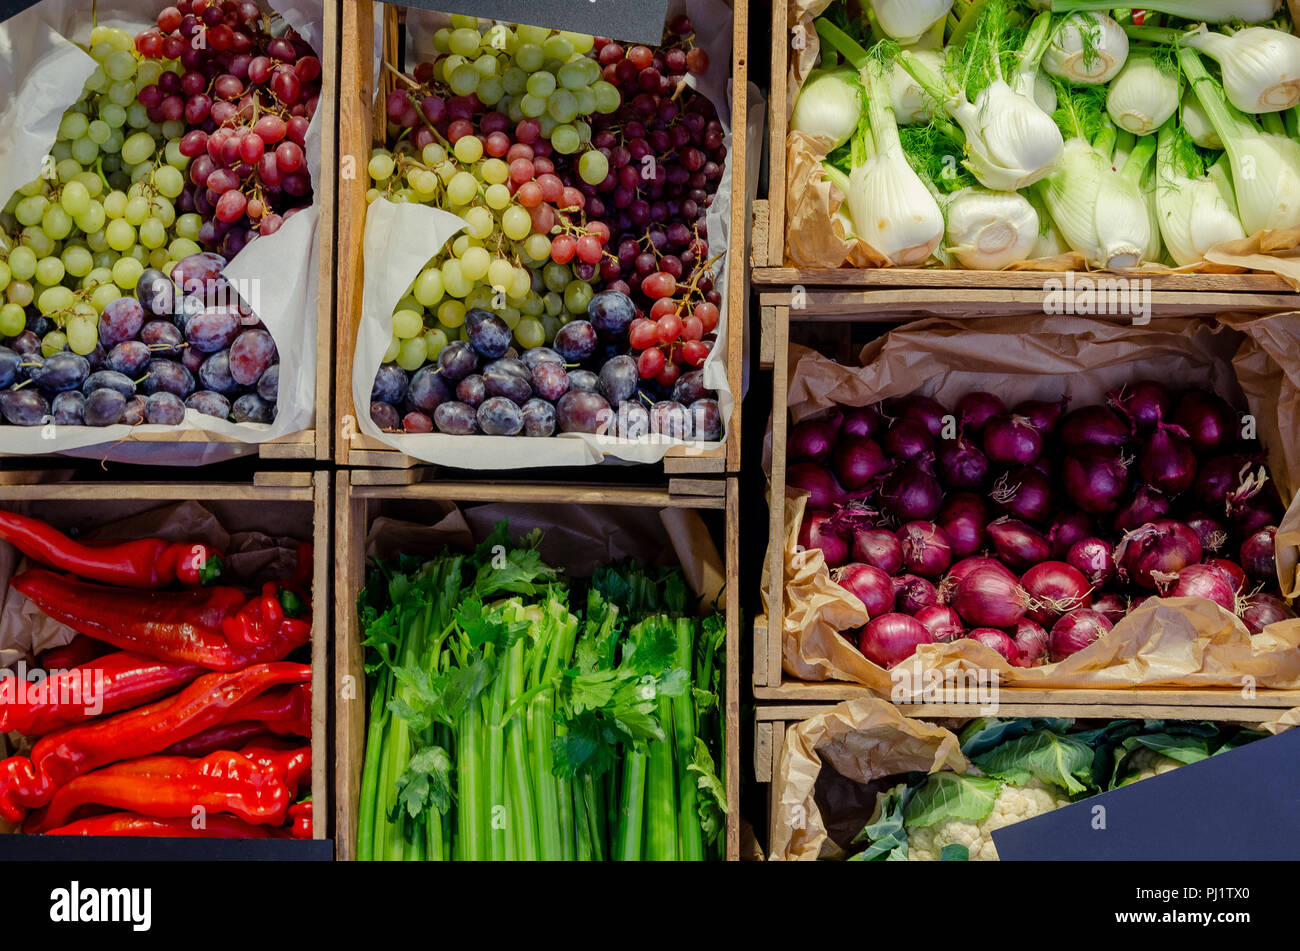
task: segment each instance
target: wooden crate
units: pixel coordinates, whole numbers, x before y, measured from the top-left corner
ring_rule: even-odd
[[[727,620],[724,700],[726,743],[724,754],[728,809],[725,853],[729,861],[740,857],[739,783],[740,607],[738,586],[733,582],[739,557],[738,524],[739,493],[736,478],[726,480],[725,495],[683,496],[660,487],[632,488],[606,488],[558,484],[494,484],[482,482],[426,482],[391,484],[396,473],[382,471],[342,470],[335,474],[336,518],[334,670],[341,695],[335,711],[334,835],[336,856],[341,860],[355,860],[356,812],[363,763],[367,712],[361,647],[355,599],[365,580],[365,541],[370,524],[385,506],[413,506],[423,503],[497,502],[664,508],[673,507],[722,511],[725,519],[725,559],[728,581],[724,595]]]
[[[786,489],[786,443],[789,427],[787,407],[790,332],[792,322],[801,321],[801,329],[819,327],[846,329],[848,322],[894,325],[919,317],[983,316],[951,301],[977,292],[927,290],[872,292],[805,291],[806,305],[801,310],[790,307],[791,290],[763,292],[760,364],[773,370],[773,413],[770,426],[771,439],[770,500],[784,500]],[[768,590],[774,593],[768,608],[769,618],[758,619],[754,628],[753,681],[755,697],[765,700],[795,701],[800,700],[836,701],[871,694],[865,688],[839,681],[812,683],[791,679],[782,668],[782,618],[784,607],[784,540],[786,533],[783,504],[769,505],[769,545],[765,568]],[[1096,696],[1123,695],[1128,703],[1236,705],[1237,692],[1229,688],[1214,690],[1151,689],[1114,691],[1035,690],[1022,694],[1020,688],[1005,687],[1005,692],[1031,702],[1093,702]],[[1252,305],[1243,302],[1245,297],[1260,296],[1271,302],[1276,295],[1201,294],[1190,297],[1170,293],[1170,316],[1200,317],[1221,311],[1270,313],[1280,309],[1260,301]],[[1288,707],[1300,704],[1300,691],[1261,691],[1245,705],[1266,707],[1277,702]],[[881,303],[878,307],[869,299],[873,293],[907,296],[907,308]],[[992,314],[1016,313],[1003,305],[989,309]],[[1294,301],[1282,311],[1297,307]]]
[[[256,530],[261,523],[252,509],[292,510],[293,523],[302,525],[302,540],[311,540],[314,552],[312,583],[314,608],[311,652],[312,678],[312,765],[313,839],[324,841],[329,837],[331,782],[328,724],[329,605],[331,574],[329,570],[331,531],[329,477],[325,472],[279,473],[269,484],[149,482],[101,482],[71,481],[72,471],[22,472],[0,472],[0,508],[10,509],[22,503],[25,513],[48,519],[58,527],[85,529],[122,516],[146,511],[163,504],[191,500],[213,507],[228,527],[231,520],[221,512],[238,513],[238,530]],[[195,843],[196,855],[202,853],[202,841]]]
[[[787,268],[785,254],[786,186],[786,142],[789,126],[786,104],[793,23],[786,2],[771,4],[771,89],[769,97],[769,197],[755,201],[753,210],[752,279],[756,285],[796,285],[865,289],[927,288],[942,294],[957,307],[965,297],[954,298],[951,293],[980,289],[991,294],[984,301],[998,301],[997,294],[1040,290],[1045,281],[1066,278],[1062,272],[999,271],[929,268]],[[1127,272],[1126,277],[1151,278],[1153,290],[1173,295],[1192,293],[1294,294],[1284,279],[1267,273],[1227,274],[1196,274]],[[1287,0],[1294,19],[1300,24],[1300,2]]]
[[[316,185],[320,212],[317,230],[319,249],[315,348],[316,366],[314,421],[310,428],[267,442],[250,445],[229,437],[190,430],[132,434],[121,440],[90,447],[87,451],[102,452],[102,461],[114,461],[119,446],[139,444],[194,445],[196,454],[218,446],[251,446],[260,460],[323,461],[330,459],[332,366],[336,256],[335,238],[336,216],[336,181],[332,175],[323,173]],[[339,9],[335,3],[323,4],[322,87],[318,112],[321,131],[321,169],[328,170],[338,166],[338,101]],[[5,454],[0,450],[0,458],[13,467],[45,467],[54,459],[74,457]],[[304,341],[278,341],[283,346],[300,346]]]
[[[336,341],[334,392],[338,436],[333,454],[337,464],[361,467],[414,467],[425,463],[360,432],[352,392],[352,370],[362,305],[364,282],[363,244],[368,180],[365,172],[372,146],[383,143],[385,129],[384,96],[377,98],[374,78],[375,0],[346,0],[342,3],[339,114],[339,148]],[[663,472],[677,474],[718,474],[738,471],[740,460],[740,404],[745,324],[748,304],[745,280],[746,259],[744,244],[748,221],[745,184],[746,136],[735,134],[728,159],[732,166],[732,198],[730,232],[734,239],[725,294],[728,308],[727,341],[729,359],[728,378],[735,402],[724,445],[705,452],[675,446],[664,459]],[[742,128],[747,111],[747,75],[748,0],[733,0],[732,117]],[[384,4],[384,48],[394,61],[398,54],[399,23],[405,12],[400,5]],[[393,80],[386,75],[380,77],[380,92],[388,90]]]
[[[1162,706],[1157,703],[1129,707],[1106,702],[1103,697],[1094,702],[1060,703],[1026,698],[1000,705],[997,716],[1006,718],[1023,717],[1071,717],[1077,719],[1096,719],[1155,718],[1208,720],[1247,724],[1258,723],[1275,718],[1290,707],[1286,705],[1263,707],[1221,706],[1196,707]],[[784,751],[787,728],[811,717],[828,711],[835,703],[824,701],[820,703],[790,704],[760,704],[756,709],[753,722],[754,738],[752,765],[757,782],[766,786],[765,795],[768,814],[768,843],[772,842],[780,804],[780,790],[775,781]],[[972,713],[959,705],[943,704],[900,705],[898,710],[907,716],[927,720],[971,717]]]

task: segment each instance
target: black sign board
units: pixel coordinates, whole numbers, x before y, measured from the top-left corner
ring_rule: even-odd
[[[34,6],[39,0],[0,0],[0,22],[8,19],[16,15],[29,7]]]
[[[441,12],[463,14],[527,25],[566,30],[655,46],[660,44],[667,13],[667,0],[407,0],[407,5]]]

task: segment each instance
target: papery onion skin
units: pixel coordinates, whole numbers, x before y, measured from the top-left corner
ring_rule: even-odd
[[[1164,593],[1164,597],[1199,597],[1211,600],[1230,612],[1235,610],[1236,596],[1231,584],[1223,573],[1212,566],[1198,564],[1189,566],[1179,572],[1177,581]]]
[[[1021,578],[1021,586],[1038,604],[1031,607],[1027,616],[1032,620],[1045,625],[1051,624],[1063,614],[1088,605],[1092,586],[1084,574],[1070,564],[1057,561],[1045,561],[1030,568]]]
[[[1269,625],[1296,617],[1295,612],[1281,599],[1272,595],[1261,593],[1253,595],[1248,598],[1240,616],[1243,622],[1252,635],[1260,633]]]
[[[1194,487],[1194,493],[1197,501],[1214,511],[1222,510],[1231,494],[1241,487],[1243,479],[1252,467],[1252,457],[1239,453],[1210,457],[1199,467]]]
[[[1017,623],[1011,636],[1019,655],[1018,660],[1012,662],[1016,667],[1030,667],[1039,666],[1046,662],[1049,642],[1049,634],[1040,624],[1026,618]]]
[[[1170,416],[1173,406],[1172,396],[1164,385],[1152,380],[1145,380],[1108,392],[1107,399],[1109,404],[1127,417],[1135,430],[1140,433],[1151,431],[1161,422]]]
[[[892,576],[902,570],[903,562],[902,545],[896,533],[885,528],[866,528],[854,532],[851,545],[851,555],[856,561],[873,566]]]
[[[966,628],[959,615],[949,607],[938,605],[932,605],[920,609],[913,615],[930,633],[935,643],[946,643],[965,636]]]
[[[835,582],[853,594],[863,603],[869,618],[889,613],[893,609],[894,593],[891,578],[887,573],[869,565],[858,563],[850,563],[837,570],[832,577]]]
[[[1110,631],[1114,625],[1102,614],[1089,608],[1082,608],[1065,615],[1054,624],[1050,632],[1049,645],[1049,653],[1053,662],[1058,662],[1095,642],[1101,635]]]
[[[1194,531],[1184,524],[1170,519],[1161,519],[1128,533],[1117,548],[1115,559],[1131,582],[1148,590],[1156,590],[1160,583],[1160,576],[1174,576],[1188,566],[1200,562],[1203,554],[1199,539]]]
[[[1091,609],[1103,615],[1113,624],[1117,623],[1128,613],[1129,607],[1128,599],[1119,593],[1108,592],[1102,594],[1094,599],[1091,605]]]
[[[1053,496],[1051,480],[1039,470],[1031,467],[1022,467],[1003,474],[995,483],[991,495],[1002,510],[1012,517],[1031,523],[1041,523],[1051,515]]]
[[[1234,592],[1239,593],[1245,589],[1248,581],[1245,571],[1239,564],[1222,558],[1211,558],[1205,560],[1202,564],[1220,571],[1228,581]]]
[[[1015,642],[1009,635],[999,629],[986,627],[972,629],[966,636],[970,639],[976,641],[994,650],[1010,663],[1015,666],[1020,666],[1020,651]]]
[[[1183,521],[1196,533],[1202,544],[1203,552],[1215,552],[1221,550],[1228,540],[1227,528],[1221,520],[1202,512],[1196,512],[1186,516]]]
[[[919,645],[933,642],[933,637],[927,629],[913,617],[898,613],[887,613],[871,620],[862,631],[859,647],[862,653],[867,659],[881,667],[890,668],[911,656]]]
[[[939,603],[937,588],[928,580],[913,574],[903,574],[893,578],[895,594],[895,610],[905,614],[912,615],[923,608]]]
[[[806,461],[824,463],[830,456],[840,432],[842,418],[837,412],[827,416],[804,420],[791,428],[787,442],[787,457],[790,462]]]
[[[849,545],[843,534],[838,530],[832,516],[827,513],[813,511],[805,514],[797,543],[805,550],[821,550],[827,566],[832,569],[843,565],[849,558]]]
[[[1014,626],[1025,616],[1030,598],[1012,574],[1004,569],[982,566],[971,571],[958,583],[950,603],[966,624],[974,626],[1004,628]]]
[[[912,521],[901,526],[898,532],[903,552],[904,567],[910,572],[929,578],[939,578],[948,568],[951,563],[951,545],[945,532],[931,521]]]

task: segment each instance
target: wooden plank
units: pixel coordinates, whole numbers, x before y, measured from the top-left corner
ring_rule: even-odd
[[[332,692],[335,697],[335,847],[338,860],[354,860],[356,856],[357,811],[364,754],[367,709],[360,633],[356,626],[355,596],[364,580],[365,502],[350,498],[347,472],[337,472],[335,476],[335,510],[338,523],[335,558],[334,639],[335,681]]]
[[[362,470],[354,469],[351,473],[351,485],[410,485],[420,481],[429,473],[432,467],[425,468]]]
[[[784,1],[770,4],[772,21],[771,38],[770,88],[768,103],[769,151],[768,242],[766,248],[766,262],[775,267],[784,264],[784,234],[786,218],[786,143],[788,124],[787,106],[790,29],[788,6]],[[751,279],[757,281],[758,267],[751,274]]]
[[[329,838],[332,821],[331,806],[334,794],[330,764],[328,727],[331,693],[329,679],[330,655],[330,611],[324,607],[331,604],[330,568],[333,521],[330,516],[330,475],[324,471],[312,474],[313,508],[313,549],[312,594],[314,602],[312,640],[312,773],[313,839]]]
[[[0,501],[32,500],[37,501],[109,501],[127,498],[144,498],[161,502],[183,500],[277,501],[310,501],[314,498],[310,485],[294,486],[263,486],[235,483],[168,483],[146,482],[121,483],[101,482],[62,482],[33,484],[0,484]]]
[[[756,780],[761,783],[771,782],[773,777],[773,760],[774,724],[769,721],[764,722],[756,722],[754,726],[754,755],[753,762]]]
[[[563,483],[546,484],[471,482],[423,482],[407,486],[364,485],[352,487],[353,497],[365,499],[390,498],[468,502],[504,502],[542,504],[615,505],[712,510],[724,510],[725,499],[704,496],[690,497],[674,497],[663,489],[651,488],[617,487]]]
[[[761,616],[753,623],[752,648],[753,659],[752,664],[752,684],[756,687],[767,686],[769,671],[768,663],[769,643],[767,617]]]
[[[748,146],[747,141],[748,70],[747,63],[749,11],[748,0],[735,0],[733,7],[732,42],[731,112],[733,133],[728,160],[731,165],[731,192],[727,284],[728,320],[727,333],[728,385],[733,398],[733,410],[725,426],[727,471],[739,471],[741,459],[742,417],[742,395],[745,332],[749,304],[746,242],[749,220],[746,180]]]
[[[351,446],[342,433],[356,430],[351,381],[357,329],[360,317],[363,286],[363,241],[368,181],[366,169],[371,146],[374,87],[372,76],[374,32],[372,0],[351,0],[342,4],[338,110],[339,135],[337,248],[336,325],[334,359],[335,422],[341,435],[334,442],[334,459],[340,464],[349,464]]]
[[[291,442],[274,441],[258,444],[258,453],[260,458],[266,460],[284,460],[299,461],[316,459],[320,439],[328,439],[328,435],[322,430],[308,431],[310,438]],[[318,402],[317,413],[321,411]],[[326,394],[327,401],[329,397],[327,389]]]
[[[908,268],[802,268],[769,267],[753,269],[751,277],[756,285],[859,288],[880,287],[897,287],[959,289],[1040,289],[1046,280],[1066,280],[1066,272],[1016,271],[984,271]],[[1134,271],[1125,273],[1087,272],[1089,278],[1123,277],[1150,280],[1152,289],[1184,292],[1269,293],[1291,296],[1294,307],[1296,294],[1284,280],[1276,275],[1257,273],[1227,274],[1190,274],[1156,271]]]
[[[666,475],[714,474],[721,474],[727,470],[727,462],[726,457],[715,452],[702,454],[688,455],[666,455],[663,460],[664,471]]]
[[[314,473],[305,471],[260,471],[253,474],[253,485],[260,487],[299,487],[312,485]]]
[[[1006,718],[1035,717],[1068,717],[1079,719],[1190,719],[1246,723],[1256,723],[1271,719],[1290,708],[1283,707],[1201,706],[1147,704],[1139,705],[1114,704],[1024,703],[1000,703],[995,716]],[[770,721],[780,723],[801,721],[830,710],[834,706],[819,704],[785,705],[760,704],[756,708],[756,727]],[[961,719],[981,716],[980,711],[970,705],[948,704],[919,704],[915,705],[895,705],[901,714],[914,719]]]
[[[768,607],[769,644],[767,652],[768,670],[766,684],[778,684],[781,679],[782,634],[784,611],[784,566],[786,446],[788,423],[787,403],[788,381],[789,307],[777,306],[774,310],[774,348],[772,436],[772,458],[769,488],[770,513],[769,532],[769,603]]]
[[[769,241],[769,230],[771,226],[769,201],[763,199],[757,199],[753,202],[752,211],[750,268],[764,267],[767,263],[766,255]]]
[[[761,369],[770,369],[774,366],[775,330],[774,326],[775,318],[775,308],[770,305],[761,305],[760,310],[760,332],[759,365]]]
[[[1300,690],[1257,690],[1253,696],[1244,696],[1240,688],[1170,688],[1090,689],[1062,688],[1058,689],[1003,686],[998,690],[1000,708],[1009,704],[1026,705],[1063,704],[1114,709],[1141,709],[1146,707],[1225,708],[1276,710],[1300,706]],[[844,682],[807,682],[784,680],[777,686],[754,687],[754,695],[759,701],[839,703],[845,700],[871,698],[877,696],[866,687]],[[900,705],[909,712],[920,709],[920,705]],[[978,704],[953,705],[967,711]]]
[[[668,489],[670,495],[683,497],[692,496],[725,497],[726,485],[725,481],[714,479],[699,479],[669,478]]]
[[[349,450],[347,465],[358,467],[407,468],[425,464],[402,453],[393,451],[379,452],[367,450]]]
[[[726,622],[724,704],[725,748],[723,752],[725,763],[725,780],[728,806],[725,857],[727,861],[738,861],[740,856],[740,747],[739,732],[740,710],[740,629],[742,615],[738,580],[740,559],[739,518],[740,491],[738,478],[727,479],[724,537],[726,577],[725,600]]]
[[[335,295],[338,269],[337,248],[338,223],[337,178],[332,174],[322,174],[318,183],[321,213],[318,225],[319,259],[317,284],[316,341],[316,396],[314,442],[309,456],[293,458],[312,458],[323,462],[331,457],[331,443],[334,433],[333,404],[334,381]],[[339,58],[341,49],[340,6],[352,5],[326,1],[323,5],[324,23],[323,27],[322,78],[328,88],[322,87],[321,120],[325,133],[322,137],[321,169],[339,168]]]

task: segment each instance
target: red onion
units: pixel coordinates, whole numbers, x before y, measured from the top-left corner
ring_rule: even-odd
[[[1059,560],[1064,558],[1073,544],[1093,535],[1092,521],[1087,515],[1077,512],[1067,512],[1056,516],[1049,531],[1048,536],[1052,544],[1051,556]]]
[[[983,435],[983,451],[990,461],[1000,465],[1013,466],[1032,466],[1041,456],[1043,445],[1043,435],[1027,418],[1004,413],[990,418],[986,424]]]
[[[1013,639],[1004,632],[995,628],[982,627],[971,630],[966,636],[970,639],[976,641],[992,649],[1013,665],[1019,666],[1020,653]]]
[[[1233,529],[1239,537],[1247,537],[1269,525],[1276,524],[1280,519],[1280,507],[1261,500],[1253,499],[1230,506],[1230,514]]]
[[[1247,584],[1247,577],[1245,572],[1239,564],[1220,558],[1211,558],[1205,560],[1202,564],[1220,571],[1227,580],[1234,592],[1241,592]]]
[[[1165,386],[1155,381],[1145,380],[1110,391],[1107,395],[1108,403],[1124,414],[1129,419],[1136,430],[1140,432],[1149,431],[1169,416],[1172,408],[1172,397]]]
[[[970,489],[982,487],[989,473],[989,464],[987,459],[975,443],[959,435],[955,440],[941,440],[936,451],[936,463],[939,477],[946,486],[958,489]]]
[[[1091,608],[1104,616],[1113,624],[1117,623],[1128,613],[1129,607],[1128,599],[1117,593],[1111,592],[1100,595],[1092,601]]]
[[[1203,552],[1217,551],[1227,543],[1228,539],[1227,529],[1221,521],[1207,514],[1198,512],[1187,516],[1183,521],[1195,531],[1201,541]]]
[[[834,581],[857,597],[863,603],[869,617],[877,617],[890,612],[893,608],[894,596],[892,581],[888,574],[875,567],[858,563],[852,563],[836,570],[832,575]]]
[[[856,561],[873,566],[892,576],[902,570],[903,562],[902,546],[897,534],[887,529],[879,528],[866,528],[855,531],[852,539],[851,554]]]
[[[931,578],[939,578],[951,564],[951,545],[945,532],[931,521],[912,521],[903,525],[898,532],[902,548],[904,565],[910,572]]]
[[[933,642],[933,638],[925,627],[914,618],[904,614],[887,613],[872,620],[867,624],[861,636],[859,647],[865,658],[882,667],[889,668],[910,657],[919,645]]]
[[[934,439],[924,425],[914,420],[901,419],[895,421],[881,439],[882,444],[889,457],[899,461],[906,461],[933,449]]]
[[[994,549],[1000,559],[1010,568],[1020,572],[1048,558],[1052,547],[1045,536],[1024,522],[1004,516],[990,523],[987,527]]]
[[[930,633],[935,643],[946,643],[964,636],[966,629],[959,615],[953,609],[940,605],[932,605],[919,609],[914,616]]]
[[[1112,629],[1112,624],[1104,615],[1092,609],[1081,608],[1063,616],[1053,626],[1050,633],[1049,648],[1052,661],[1057,662],[1090,645],[1102,635]]]
[[[1115,561],[1124,569],[1130,581],[1148,590],[1155,590],[1161,582],[1169,581],[1186,567],[1201,562],[1202,550],[1196,533],[1182,523],[1169,519],[1161,519],[1126,534],[1115,552]]]
[[[883,417],[877,405],[872,405],[861,407],[842,407],[843,419],[841,430],[842,436],[852,436],[875,437],[883,431],[885,427]]]
[[[1132,427],[1122,416],[1106,406],[1094,405],[1081,408],[1066,415],[1061,423],[1061,440],[1068,448],[1075,449],[1087,446],[1116,448],[1122,446],[1132,438]]]
[[[1217,394],[1201,391],[1188,391],[1178,402],[1173,415],[1173,423],[1186,431],[1195,450],[1203,455],[1221,451],[1236,443],[1239,437],[1239,413]]]
[[[1224,573],[1212,566],[1197,564],[1190,565],[1179,572],[1177,580],[1169,590],[1163,593],[1167,597],[1200,597],[1213,601],[1230,612],[1235,611],[1235,593]]]
[[[1022,467],[1005,473],[997,479],[990,495],[1003,511],[1016,518],[1029,522],[1038,523],[1046,519],[1051,512],[1052,494],[1050,479],[1036,468]]]
[[[934,399],[918,394],[914,394],[894,401],[890,405],[890,411],[904,420],[912,420],[922,424],[932,436],[937,437],[943,428],[943,419],[948,413],[946,409]]]
[[[1272,595],[1260,593],[1246,598],[1246,604],[1240,616],[1251,634],[1260,634],[1268,625],[1296,617],[1295,612],[1281,599]]]
[[[1144,485],[1139,487],[1127,504],[1121,507],[1115,517],[1113,525],[1116,532],[1121,533],[1135,529],[1146,523],[1167,515],[1169,508],[1169,501],[1160,491],[1149,486]]]
[[[826,513],[813,511],[805,514],[797,543],[805,550],[821,549],[828,567],[833,568],[840,566],[848,560],[849,552],[848,542],[840,530],[838,524],[832,516]]]
[[[945,586],[950,582],[953,589],[969,574],[979,568],[988,567],[1001,571],[1014,581],[1018,580],[1015,575],[1000,561],[994,558],[985,556],[971,556],[962,559],[954,564],[945,578]]]
[[[828,510],[844,500],[844,491],[831,473],[819,464],[808,462],[802,462],[788,467],[786,479],[787,485],[810,492],[811,496],[806,503],[806,507],[813,510]]]
[[[894,470],[885,479],[878,494],[881,504],[901,522],[932,519],[937,513],[942,502],[942,489],[936,478],[917,464],[909,463]]]
[[[1241,487],[1252,465],[1252,457],[1242,454],[1215,455],[1200,466],[1195,483],[1195,495],[1198,501],[1212,510],[1218,510],[1224,507],[1230,494]]]
[[[1021,585],[1036,602],[1028,612],[1028,618],[1043,624],[1050,624],[1063,614],[1087,605],[1091,589],[1088,579],[1078,570],[1067,563],[1056,561],[1045,561],[1030,568],[1021,578]]]
[[[1071,547],[1066,557],[1066,563],[1081,573],[1091,586],[1099,589],[1106,586],[1116,577],[1117,567],[1113,558],[1111,546],[1100,538],[1093,537],[1082,540]]]
[[[960,492],[947,495],[934,521],[948,534],[953,557],[959,559],[973,554],[985,544],[986,536],[984,527],[990,518],[989,507],[982,497],[970,492]]]
[[[912,574],[903,574],[892,578],[895,592],[895,609],[900,612],[911,615],[925,607],[938,604],[938,594],[936,588],[930,581]]]
[[[957,585],[950,604],[966,623],[974,626],[1009,627],[1019,622],[1025,615],[1030,602],[1029,596],[1010,573],[1001,567],[980,566],[966,574]]]
[[[1105,514],[1116,510],[1127,488],[1129,459],[1123,456],[1119,450],[1103,448],[1086,448],[1066,456],[1062,476],[1066,493],[1079,508],[1090,514]]]
[[[834,473],[840,484],[848,490],[857,490],[867,485],[880,474],[888,470],[891,465],[876,442],[868,437],[850,436],[841,440],[835,449],[833,460]]]
[[[978,435],[991,417],[1007,412],[1002,400],[993,394],[981,391],[973,391],[960,398],[955,407],[957,418],[964,427],[973,434]]]
[[[1046,659],[1049,637],[1048,632],[1041,626],[1035,622],[1026,618],[1016,624],[1012,638],[1020,659],[1012,662],[1015,666],[1024,667],[1040,666]]]
[[[1012,413],[1016,416],[1029,420],[1030,424],[1044,436],[1051,435],[1055,430],[1069,402],[1067,396],[1057,401],[1026,401],[1013,408]]]
[[[1240,563],[1247,575],[1254,580],[1271,583],[1277,579],[1276,551],[1275,546],[1276,526],[1268,526],[1252,534],[1242,543],[1240,551]]]
[[[805,420],[795,425],[790,431],[787,443],[787,457],[791,462],[803,460],[822,463],[829,457],[839,433],[841,424],[841,417],[837,412],[828,416]]]
[[[1193,485],[1196,475],[1196,458],[1190,441],[1179,427],[1161,424],[1144,441],[1139,458],[1139,470],[1143,479],[1153,487],[1171,495],[1176,495],[1188,489]]]

